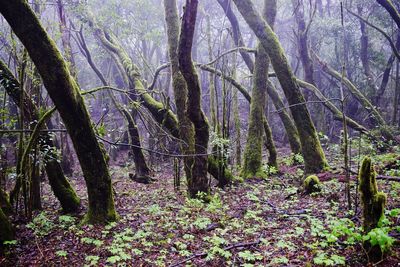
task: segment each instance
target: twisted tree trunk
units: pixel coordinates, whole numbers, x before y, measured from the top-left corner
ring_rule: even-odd
[[[140,79],[141,76],[137,67],[132,61],[127,53],[119,43],[117,39],[100,28],[89,14],[86,14],[84,19],[94,31],[100,42],[108,49],[114,53],[113,59],[117,64],[121,64],[130,80],[134,80],[136,93],[140,94],[140,99],[142,103],[149,111],[157,123],[166,128],[173,137],[180,138],[178,118],[176,116],[169,108],[164,106],[163,104],[152,97],[147,91]],[[231,173],[225,166],[221,172],[216,170],[220,170],[218,162],[211,155],[208,160],[209,173],[214,177],[220,181],[229,181],[232,177]]]
[[[192,51],[193,39],[196,22],[198,0],[187,0],[183,15],[178,48],[178,53],[179,69],[187,84],[187,99],[186,114],[193,125],[194,131],[193,141],[194,145],[194,151],[197,155],[192,158],[193,162],[191,166],[191,178],[188,182],[189,195],[192,197],[196,197],[199,192],[209,194],[209,185],[207,175],[207,167],[208,163],[207,158],[209,135],[209,126],[206,117],[203,112],[201,106],[201,90],[199,80],[192,59]]]

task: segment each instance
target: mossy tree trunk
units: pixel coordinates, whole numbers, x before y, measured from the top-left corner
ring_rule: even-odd
[[[247,140],[244,155],[244,162],[241,176],[245,178],[250,178],[256,176],[265,176],[262,172],[262,149],[264,134],[263,121],[268,129],[269,127],[265,118],[264,117],[264,112],[266,100],[266,95],[267,73],[269,62],[268,57],[263,47],[259,44],[257,48],[257,52],[255,62],[253,81],[252,100],[250,104],[249,124]]]
[[[11,223],[7,217],[4,213],[2,209],[0,207],[0,248],[2,248],[4,240],[5,241],[10,241],[14,239],[14,231]]]
[[[187,99],[188,91],[186,82],[182,74],[179,69],[178,47],[179,45],[179,34],[180,30],[178,13],[176,0],[164,0],[165,16],[167,31],[169,54],[171,65],[172,81],[179,125],[179,132],[180,138],[185,142],[180,145],[182,153],[187,154],[194,154],[194,128],[193,124],[188,117],[186,112],[187,108]],[[184,167],[186,178],[188,182],[192,180],[192,172],[193,158],[189,157],[184,157]]]
[[[114,206],[113,194],[111,184],[111,179],[103,151],[97,140],[91,121],[90,117],[76,83],[68,70],[67,66],[53,40],[48,36],[26,1],[21,0],[11,1],[0,0],[0,12],[8,22],[15,33],[27,49],[30,56],[38,70],[43,80],[45,86],[60,115],[63,120],[74,145],[84,176],[87,186],[89,201],[89,208],[85,220],[91,223],[113,221],[117,217]]]
[[[126,51],[121,46],[116,38],[99,27],[91,16],[90,14],[86,14],[83,20],[87,21],[89,25],[94,31],[100,42],[108,49],[114,53],[114,57],[113,58],[116,64],[121,64],[126,74],[130,79],[135,81],[135,89],[140,95],[140,99],[144,105],[151,114],[156,122],[167,129],[172,136],[176,138],[182,138],[180,135],[178,119],[176,115],[167,107],[155,99],[149,94],[141,81],[141,76],[137,67],[132,61]],[[226,167],[222,172],[214,172],[220,168],[214,164],[218,162],[212,157],[208,160],[210,174],[218,180],[230,180],[233,176]]]
[[[250,104],[249,124],[247,140],[244,156],[244,164],[241,175],[245,178],[256,176],[263,176],[267,175],[262,172],[262,149],[264,132],[267,134],[266,139],[268,140],[268,144],[267,148],[272,151],[276,151],[274,145],[270,128],[267,120],[264,115],[266,101],[268,76],[269,60],[268,56],[262,45],[258,44],[256,53],[253,80],[252,100]],[[274,24],[276,12],[276,2],[267,0],[264,0],[264,18],[269,20],[270,25]],[[270,160],[273,166],[277,167],[276,158],[276,153],[273,152]]]
[[[378,189],[376,179],[376,173],[369,157],[365,157],[362,162],[359,174],[359,190],[361,194],[361,200],[363,208],[363,228],[364,234],[368,234],[372,230],[378,226],[378,222],[384,214],[385,207],[387,199],[386,194],[382,192],[378,192]],[[370,260],[374,262],[381,260],[383,255],[379,245],[372,246],[368,240],[364,242],[364,246],[368,254]]]
[[[292,153],[297,154],[301,154],[301,145],[298,131],[292,119],[289,114],[286,110],[283,101],[279,95],[278,92],[272,83],[268,81],[267,88],[268,94],[272,100],[276,110],[279,110],[278,114],[284,126]]]
[[[305,162],[305,169],[306,173],[316,173],[328,167],[323,150],[319,141],[317,133],[306,106],[298,104],[304,102],[304,98],[296,81],[283,49],[276,35],[268,24],[264,21],[256,10],[251,0],[234,0],[235,5],[257,37],[269,56],[275,72],[290,106],[290,109],[298,131],[302,147],[302,152]]]
[[[132,146],[131,149],[133,155],[135,167],[135,175],[132,176],[132,179],[138,182],[145,183],[151,183],[150,173],[150,169],[148,166],[141,147],[140,137],[136,122],[133,114],[129,113],[129,111],[119,104],[114,95],[110,90],[109,95],[113,104],[128,123],[128,134],[130,138],[129,141]],[[90,52],[88,48],[82,31],[80,31],[79,36],[79,42],[81,50],[83,54],[87,60],[89,65],[96,74],[104,86],[108,86],[108,83],[101,72],[97,67],[93,60]],[[131,89],[133,86],[127,76],[122,66],[117,57],[113,54],[111,54],[117,66],[116,66],[120,74],[124,81],[124,85]],[[134,108],[131,113],[135,112]]]
[[[40,137],[41,148],[45,153],[45,168],[49,181],[49,183],[56,197],[60,202],[63,211],[68,212],[76,212],[80,205],[80,200],[72,187],[64,175],[62,168],[58,160],[58,155],[56,152],[56,147],[49,133],[43,133]],[[20,100],[21,88],[18,81],[7,67],[4,62],[0,60],[0,72],[1,82],[7,93],[18,107],[23,107],[24,116],[30,121],[39,121],[39,111],[31,98],[24,93],[24,102],[21,106]],[[48,124],[49,128],[53,128],[50,121]]]
[[[198,193],[204,193],[208,195],[210,190],[207,175],[208,161],[207,157],[209,136],[209,125],[201,107],[201,90],[198,76],[194,67],[192,60],[192,54],[193,38],[195,29],[198,1],[196,0],[187,0],[183,15],[179,40],[178,53],[179,69],[185,79],[187,86],[187,100],[186,113],[189,119],[193,123],[194,131],[194,151],[196,155],[193,158],[193,163],[191,167],[191,180],[188,181],[189,196],[196,197]]]
[[[12,213],[12,208],[11,204],[9,200],[9,196],[6,191],[4,191],[1,187],[0,190],[0,208],[5,212],[3,213],[8,214]]]
[[[138,129],[135,121],[131,114],[125,109],[121,108],[121,110],[127,120],[128,124],[128,131],[130,138],[130,142],[132,146],[131,150],[132,150],[136,172],[132,179],[138,182],[145,183],[151,183],[150,174],[150,170],[146,162],[141,146],[140,138]]]
[[[301,146],[297,130],[292,120],[286,110],[281,108],[285,107],[284,106],[283,102],[276,89],[272,84],[268,82],[267,87],[267,91],[273,102],[275,107],[282,111],[278,113],[287,133],[290,146],[293,153],[297,154],[301,152]],[[231,7],[231,2],[228,0],[218,0],[218,2],[221,6],[230,22],[232,27],[232,37],[236,46],[240,47],[244,46],[244,44],[238,21]],[[252,74],[254,71],[254,63],[252,59],[248,53],[242,50],[239,51],[246,65]],[[245,96],[248,101],[250,99]],[[268,136],[268,132],[266,132],[266,136]]]

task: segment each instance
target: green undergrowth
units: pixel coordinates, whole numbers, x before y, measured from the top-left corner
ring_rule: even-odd
[[[234,184],[225,190],[214,189],[212,196],[207,203],[199,199],[190,199],[184,196],[185,188],[180,192],[174,191],[172,176],[160,177],[157,183],[146,185],[136,184],[122,176],[114,181],[117,208],[121,220],[104,226],[94,225],[79,225],[81,218],[59,214],[55,211],[41,212],[29,223],[25,232],[20,230],[16,243],[8,245],[11,249],[5,261],[16,264],[23,262],[23,255],[12,254],[12,249],[32,249],[33,260],[44,265],[56,261],[64,265],[70,266],[77,263],[87,266],[127,266],[131,265],[168,266],[192,257],[194,258],[184,263],[188,266],[208,265],[263,266],[319,266],[361,265],[366,264],[366,258],[360,246],[365,239],[377,244],[384,250],[398,251],[391,236],[400,234],[400,227],[396,225],[400,211],[394,208],[400,204],[400,183],[394,182],[389,184],[379,183],[380,189],[388,193],[388,210],[379,227],[367,234],[362,236],[361,224],[353,210],[347,211],[344,196],[344,184],[335,179],[320,183],[320,191],[306,195],[302,194],[295,179],[304,179],[300,168],[295,168],[292,172],[281,175],[271,175],[266,179],[256,179]],[[46,261],[42,258],[40,252],[46,247]],[[114,177],[124,172],[114,167]]]

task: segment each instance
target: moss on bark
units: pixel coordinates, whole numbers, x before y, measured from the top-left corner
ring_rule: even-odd
[[[0,207],[0,249],[3,245],[4,240],[5,241],[9,241],[14,239],[14,231],[11,223],[7,217],[4,213],[2,209]]]
[[[284,108],[284,104],[274,86],[268,81],[267,87],[267,91],[273,102],[276,109],[282,110],[279,115],[284,125],[286,132],[288,136],[290,146],[293,153],[297,154],[301,152],[301,146],[297,130],[292,120]],[[218,0],[218,2],[223,9],[232,26],[232,37],[234,41],[236,46],[240,47],[244,46],[244,44],[240,29],[239,23],[236,16],[232,10],[231,5],[229,0]],[[265,5],[269,7],[267,11],[271,14],[266,14],[266,18],[269,19],[269,23],[273,21],[275,17],[274,13],[276,13],[276,0],[265,2]],[[239,50],[242,57],[251,73],[253,73],[254,69],[254,63],[249,54],[243,50]],[[251,101],[250,96],[245,89],[234,80],[224,77],[226,79],[232,83],[243,95],[250,103]],[[222,76],[222,73],[216,75]],[[205,70],[213,70],[209,68]],[[267,137],[268,135],[267,131],[266,133]],[[204,66],[200,66],[201,68]]]
[[[304,189],[307,194],[320,191],[320,182],[319,178],[315,175],[309,175],[304,181],[303,183]]]
[[[247,140],[244,155],[244,162],[241,174],[242,178],[251,178],[260,173],[262,165],[262,149],[264,134],[263,122],[264,116],[264,111],[266,100],[266,89],[269,61],[264,49],[261,45],[258,45],[255,63],[253,82],[252,99],[250,106],[249,123]]]
[[[193,157],[193,163],[191,167],[191,180],[188,181],[188,185],[189,195],[192,197],[197,197],[199,193],[204,193],[208,195],[210,192],[207,174],[208,164],[207,153],[209,137],[209,126],[206,117],[201,108],[201,90],[198,76],[193,64],[191,52],[192,48],[194,32],[196,20],[198,0],[187,1],[182,19],[182,23],[179,40],[178,53],[179,69],[185,79],[187,86],[187,100],[186,113],[189,120],[193,123],[194,131],[194,151],[197,155]]]
[[[297,104],[305,102],[300,90],[278,38],[271,28],[261,17],[250,0],[234,0],[235,5],[257,37],[269,56],[273,67],[287,99],[290,106],[290,108],[300,139],[302,146],[302,152],[305,162],[305,169],[306,173],[316,173],[328,167],[326,159],[317,135],[316,130],[306,106]]]
[[[105,159],[92,126],[91,120],[78,87],[68,70],[67,66],[53,40],[48,36],[26,1],[20,0],[15,1],[3,1],[0,7],[0,12],[8,22],[15,33],[24,45],[38,70],[43,80],[44,84],[62,119],[65,124],[74,146],[83,172],[87,187],[89,200],[89,208],[87,216],[87,221],[91,223],[98,222],[104,223],[105,222],[115,220],[117,216],[114,207],[114,203],[110,177]],[[20,19],[22,16],[24,20]]]
[[[5,212],[3,213],[8,214],[12,213],[12,206],[10,202],[9,196],[7,192],[0,188],[0,208]]]
[[[266,145],[270,155],[269,162],[272,166],[277,167],[275,146],[273,142],[271,129],[264,115],[267,93],[268,72],[269,64],[269,60],[268,55],[262,45],[258,43],[255,60],[253,76],[253,82],[252,99],[250,106],[249,124],[247,141],[244,156],[244,163],[241,175],[245,178],[254,176],[257,174],[263,173],[261,169],[262,165],[262,149],[264,133],[265,131]],[[267,0],[264,3],[264,18],[268,19],[269,23],[273,26],[276,14],[276,2]]]
[[[361,200],[363,208],[363,230],[366,235],[372,230],[378,226],[378,222],[384,214],[385,207],[387,198],[385,193],[381,192],[378,192],[378,189],[376,179],[376,173],[369,157],[365,157],[362,162],[361,167],[359,173],[359,190],[361,194]],[[383,253],[378,245],[372,246],[368,240],[363,243],[364,247],[368,253],[369,259],[375,262],[381,260]]]

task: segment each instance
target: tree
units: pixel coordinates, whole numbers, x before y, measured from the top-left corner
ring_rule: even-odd
[[[129,56],[126,50],[122,46],[114,35],[101,28],[100,27],[89,12],[86,12],[83,16],[82,20],[86,21],[93,30],[97,38],[106,48],[112,52],[114,61],[116,64],[120,64],[124,70],[128,78],[134,82],[135,91],[140,97],[141,102],[146,109],[150,112],[155,121],[167,129],[172,136],[179,139],[180,139],[178,118],[177,117],[168,106],[166,106],[161,102],[153,98],[151,94],[146,89],[141,79],[142,78],[138,67]],[[232,174],[224,165],[221,169],[221,165],[214,157],[210,156],[208,158],[208,170],[211,175],[224,184],[232,179]]]
[[[249,124],[247,140],[244,156],[244,164],[241,175],[244,177],[265,176],[262,172],[262,145],[264,126],[266,129],[265,133],[269,133],[269,139],[272,139],[270,128],[267,121],[264,117],[264,112],[266,101],[269,60],[268,56],[262,45],[258,43],[255,60],[254,69],[252,100],[250,106]],[[274,1],[264,0],[264,9],[263,14],[265,19],[268,19],[268,23],[273,26],[276,14],[276,2]],[[269,141],[269,146],[274,147],[274,143]],[[276,157],[274,162],[271,163],[276,167]],[[263,120],[263,124],[259,123]]]
[[[281,111],[278,113],[286,131],[291,149],[294,154],[297,154],[301,152],[301,146],[297,130],[292,120],[284,107],[283,102],[276,89],[272,84],[273,83],[267,82],[267,91],[276,109]],[[232,37],[236,46],[240,47],[244,46],[243,38],[240,29],[239,23],[231,7],[231,2],[228,0],[218,0],[218,2],[223,9],[225,13],[231,24],[232,30]],[[239,51],[246,65],[252,74],[254,70],[254,63],[252,59],[248,53],[244,49],[240,49]],[[250,95],[248,98],[245,94],[244,97],[248,100],[250,100]],[[267,131],[265,135],[268,135]],[[240,92],[243,94],[243,91]]]
[[[74,145],[84,176],[87,186],[89,201],[89,209],[84,221],[92,223],[101,223],[116,220],[117,216],[115,210],[110,176],[102,148],[96,139],[96,135],[91,123],[91,120],[85,106],[83,98],[75,81],[68,70],[67,66],[53,40],[52,41],[43,28],[26,1],[21,0],[13,1],[8,1],[2,0],[0,3],[0,12],[6,19],[13,30],[26,48],[30,56],[38,70],[43,80],[45,86],[60,115],[63,120]]]
[[[73,188],[68,181],[63,172],[61,165],[60,165],[56,151],[56,147],[49,133],[45,133],[41,135],[42,150],[45,150],[45,168],[50,184],[55,195],[60,202],[61,206],[65,212],[76,212],[80,205],[80,200]],[[7,93],[18,107],[23,107],[24,116],[31,122],[38,121],[39,119],[39,111],[33,101],[25,92],[22,106],[20,102],[21,91],[22,89],[18,81],[3,61],[0,60],[0,81]],[[48,128],[53,128],[50,121],[48,121]],[[15,188],[19,188],[17,184]],[[14,202],[16,200],[12,197]]]
[[[4,213],[1,207],[0,208],[0,249],[2,246],[4,241],[9,241],[14,239],[14,233],[11,222],[9,221],[7,217]]]
[[[299,134],[302,147],[302,152],[305,162],[305,167],[306,173],[312,173],[319,172],[328,167],[323,150],[319,141],[317,133],[306,106],[303,104],[305,101],[286,58],[285,53],[276,35],[271,28],[261,17],[250,0],[234,0],[235,5],[257,37],[264,48],[267,52],[278,79],[281,85],[289,104],[292,115]]]
[[[117,100],[112,91],[108,91],[109,95],[113,104],[119,112],[126,120],[128,124],[128,132],[130,139],[129,139],[133,156],[135,167],[135,174],[130,177],[135,181],[147,184],[151,182],[150,169],[147,164],[141,146],[140,137],[138,129],[135,118],[136,111],[134,107],[130,113],[126,108],[119,104]],[[105,87],[109,87],[108,83],[101,72],[96,65],[93,60],[90,52],[87,46],[83,33],[81,29],[77,35],[77,40],[82,53],[88,62],[90,66]],[[118,60],[116,59],[117,64],[116,65],[120,74],[123,78],[126,87],[131,88],[135,88],[131,80],[127,76],[123,68]],[[131,91],[130,98],[132,102],[136,99],[135,93]],[[132,107],[135,103],[131,103]],[[112,57],[114,56],[110,51]]]
[[[201,192],[209,194],[209,185],[207,175],[208,162],[207,157],[207,153],[209,137],[209,126],[206,117],[203,112],[201,106],[201,90],[198,76],[194,67],[192,59],[192,47],[195,28],[198,2],[197,0],[187,0],[183,15],[179,40],[178,51],[178,55],[179,69],[186,82],[187,88],[187,104],[185,112],[193,125],[194,132],[193,141],[190,142],[195,146],[193,150],[196,154],[192,159],[193,161],[191,167],[191,180],[188,181],[189,196],[194,197]]]

